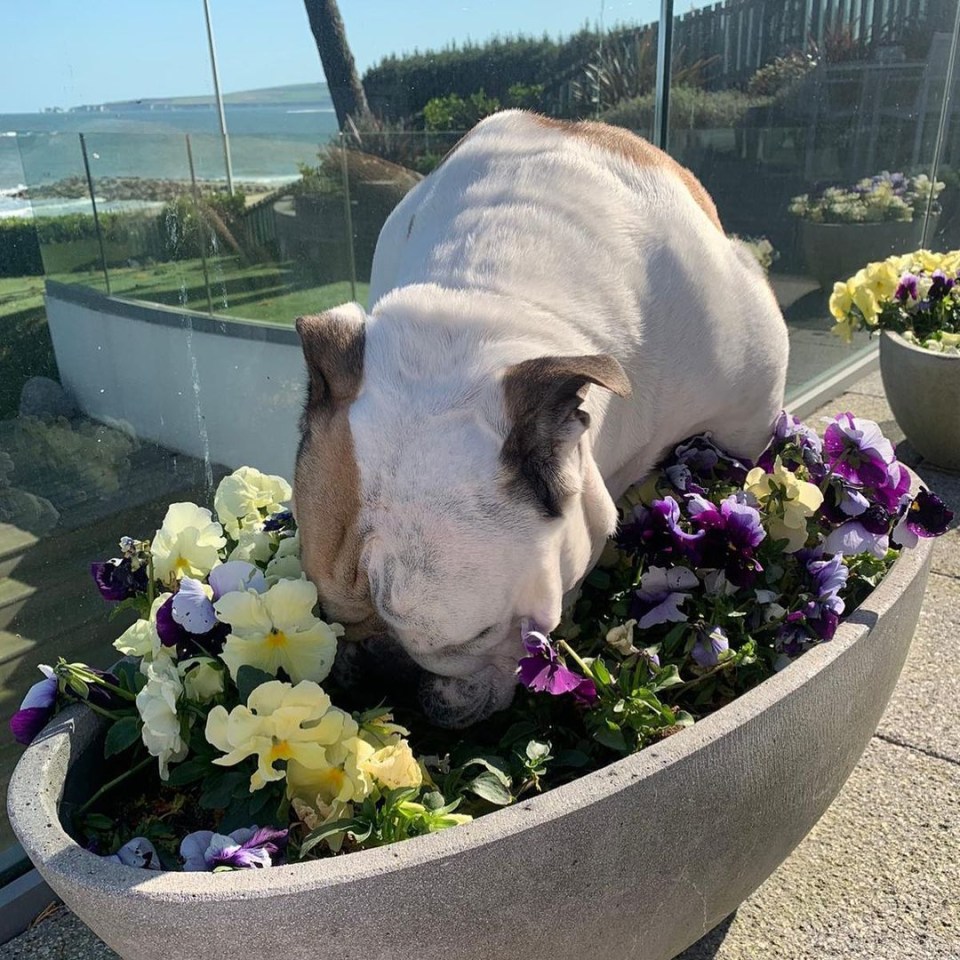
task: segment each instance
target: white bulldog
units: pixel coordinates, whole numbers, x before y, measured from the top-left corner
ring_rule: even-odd
[[[618,520],[614,501],[680,440],[706,429],[733,454],[754,458],[764,448],[783,400],[788,344],[784,321],[761,269],[747,250],[725,236],[712,201],[696,178],[664,153],[625,130],[591,122],[568,123],[508,110],[482,121],[396,208],[381,231],[374,259],[369,312],[354,303],[296,321],[311,378],[295,478],[295,504],[305,568],[328,615],[346,625],[348,639],[387,638],[422,670],[420,701],[436,723],[462,727],[507,706],[514,694],[522,617],[549,631],[558,626],[563,604],[593,566]]]

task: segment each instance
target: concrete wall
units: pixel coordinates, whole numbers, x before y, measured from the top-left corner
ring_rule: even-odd
[[[298,338],[293,328],[214,318],[206,315],[113,299],[84,287],[46,281],[47,316],[62,384],[74,395],[83,414],[101,422],[126,421],[141,440],[234,468],[245,464],[292,479],[306,375]]]

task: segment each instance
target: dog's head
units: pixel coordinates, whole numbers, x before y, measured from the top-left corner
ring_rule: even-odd
[[[516,681],[516,663],[522,652],[519,623],[526,616],[549,630],[559,623],[563,596],[581,581],[616,523],[616,512],[592,455],[585,398],[592,384],[625,397],[631,388],[620,364],[608,356],[551,356],[510,363],[451,342],[437,346],[437,336],[392,338],[382,331],[392,323],[371,319],[356,304],[297,320],[310,378],[295,476],[294,504],[300,532],[303,569],[316,585],[327,616],[345,624],[347,641],[389,636],[385,649],[401,648],[422,669],[421,702],[434,721],[462,727],[510,704]],[[607,396],[602,392],[590,404],[602,412]]]

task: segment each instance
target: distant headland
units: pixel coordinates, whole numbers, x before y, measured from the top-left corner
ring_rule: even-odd
[[[326,83],[318,82],[272,87],[228,93],[223,96],[224,104],[231,106],[255,106],[307,104],[314,105],[332,105]],[[194,108],[207,109],[215,106],[215,98],[211,93],[197,96],[175,97],[155,97],[76,106],[65,110],[59,107],[44,108],[44,113],[74,113],[181,110]]]

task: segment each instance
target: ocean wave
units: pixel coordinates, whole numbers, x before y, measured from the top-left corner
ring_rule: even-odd
[[[287,114],[314,114],[323,113],[327,114],[336,112],[334,108],[330,107],[331,108],[311,108],[289,109],[284,112]]]
[[[0,197],[14,197],[25,192],[29,188],[24,184],[20,183],[12,187],[0,189]]]

